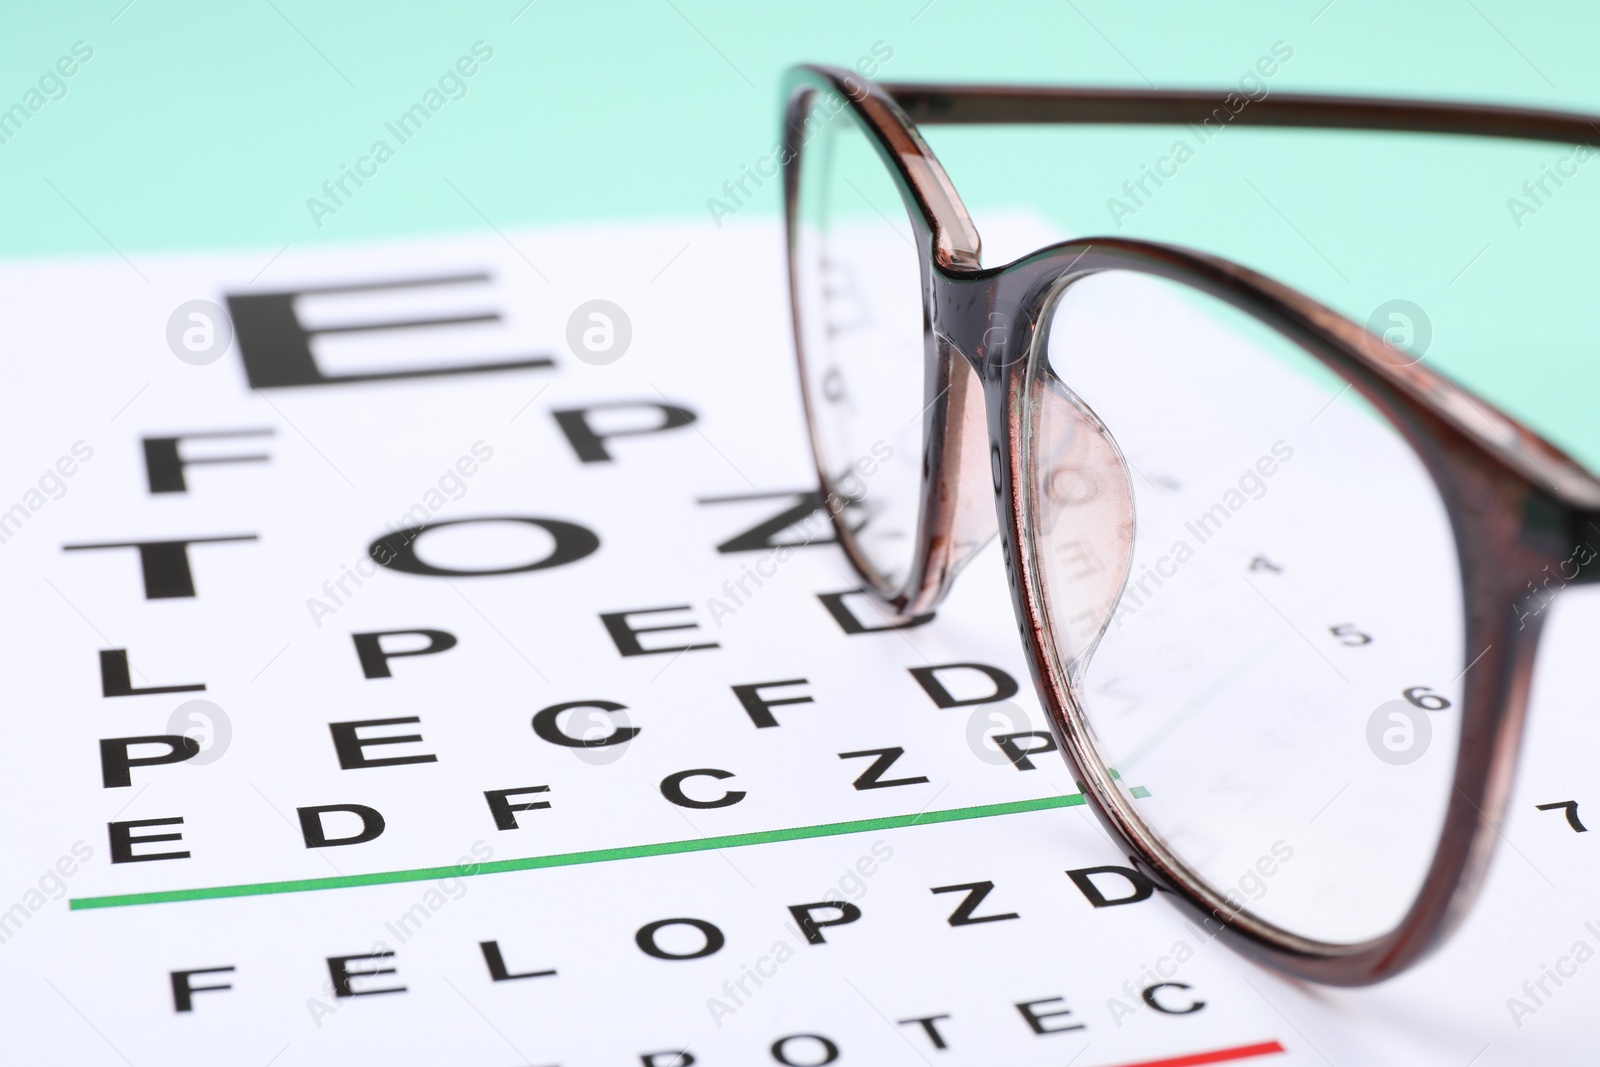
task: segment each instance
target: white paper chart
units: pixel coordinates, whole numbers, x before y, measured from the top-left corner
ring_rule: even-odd
[[[986,549],[933,620],[893,628],[865,600],[818,513],[793,377],[778,228],[658,225],[513,232],[336,248],[6,264],[0,522],[6,724],[0,900],[0,1025],[8,1062],[71,1065],[420,1063],[566,1065],[1076,1064],[1080,1067],[1222,1063],[1587,1063],[1600,996],[1600,788],[1592,663],[1600,600],[1578,593],[1553,607],[1520,776],[1489,887],[1462,932],[1417,971],[1375,990],[1326,990],[1287,981],[1230,954],[1142,884],[1084,807],[1031,694],[996,550]]]

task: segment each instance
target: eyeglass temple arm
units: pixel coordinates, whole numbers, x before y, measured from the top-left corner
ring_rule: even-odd
[[[890,83],[882,86],[918,124],[1067,124],[1238,125],[1441,133],[1569,143],[1600,143],[1600,117],[1564,112],[1488,105],[1412,100],[1275,93],[1252,101],[1242,90],[1148,90],[1117,88],[1041,88],[1002,86]],[[1230,98],[1240,109],[1228,108]]]
[[[1203,125],[1234,124],[1273,127],[1391,131],[1498,137],[1594,146],[1600,143],[1600,116],[1490,105],[1411,100],[1276,93],[1245,103],[1246,95],[1228,90],[1165,90],[888,83],[880,85],[917,124],[1092,124]],[[1600,584],[1600,483],[1567,456],[1541,456],[1542,476],[1584,531],[1582,548],[1594,547],[1573,581]],[[1518,453],[1529,449],[1542,454],[1550,449],[1529,433]],[[1230,97],[1236,100],[1237,112],[1227,106]]]

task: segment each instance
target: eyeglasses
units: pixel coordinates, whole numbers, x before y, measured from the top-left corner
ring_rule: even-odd
[[[1056,243],[999,268],[980,266],[978,233],[952,184],[913,124],[1205,124],[1221,93],[873,84],[845,70],[805,65],[788,76],[783,159],[793,312],[805,405],[824,498],[844,550],[869,589],[901,617],[933,611],[965,564],[998,532],[1029,665],[1057,745],[1091,804],[1141,874],[1237,950],[1308,980],[1357,986],[1394,976],[1438,946],[1464,914],[1485,872],[1515,763],[1544,596],[1529,578],[1591,581],[1600,482],[1550,444],[1389,343],[1293,289],[1217,256],[1151,242],[1099,237]],[[1455,104],[1273,94],[1230,117],[1235,124],[1470,135],[1587,145],[1597,128],[1586,116]]]

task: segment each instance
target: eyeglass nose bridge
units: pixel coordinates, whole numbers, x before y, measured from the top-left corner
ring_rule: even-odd
[[[1112,432],[1094,410],[1053,371],[1045,352],[1054,305],[1068,286],[1085,272],[1072,270],[1082,258],[1073,250],[1044,253],[1011,269],[941,278],[937,286],[935,335],[950,397],[946,410],[944,440],[930,488],[936,500],[948,497],[953,531],[944,581],[937,586],[938,599],[924,601],[924,611],[944,597],[956,572],[1002,527],[1012,582],[1044,582],[1054,604],[1065,608],[1052,627],[1070,674],[1080,673],[1109,625],[1128,591],[1136,526],[1132,470]],[[1045,589],[1023,601],[1043,605]]]

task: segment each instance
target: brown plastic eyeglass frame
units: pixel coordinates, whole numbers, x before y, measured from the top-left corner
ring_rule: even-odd
[[[1182,124],[1210,119],[1223,92],[900,84],[876,85],[847,70],[810,65],[792,69],[785,84],[784,169],[791,284],[798,357],[804,367],[796,241],[801,165],[808,117],[816,107],[852,111],[896,182],[908,211],[921,263],[926,361],[922,496],[913,567],[905,583],[889,584],[857,547],[841,506],[830,508],[840,542],[869,587],[899,616],[929,612],[943,599],[960,569],[998,530],[1017,617],[1036,686],[1063,755],[1095,813],[1126,849],[1130,862],[1208,929],[1242,953],[1302,978],[1337,985],[1367,985],[1396,975],[1439,946],[1467,911],[1487,869],[1512,779],[1542,614],[1518,613],[1530,579],[1553,567],[1568,581],[1600,581],[1600,566],[1569,576],[1564,564],[1600,518],[1600,482],[1545,440],[1426,367],[1384,357],[1385,345],[1358,325],[1295,290],[1226,260],[1162,243],[1095,237],[1055,244],[1000,268],[981,268],[979,235],[949,179],[914,124]],[[1285,336],[1337,374],[1393,423],[1433,477],[1451,520],[1461,569],[1466,649],[1480,654],[1465,676],[1456,771],[1439,843],[1414,904],[1392,932],[1357,944],[1333,944],[1307,939],[1238,909],[1191,871],[1139,818],[1097,754],[1056,648],[1030,541],[1026,428],[1030,362],[1036,377],[1055,301],[1072,281],[1111,268],[1167,279],[1223,300]],[[1434,102],[1274,94],[1233,115],[1232,124],[1480,136],[1585,144],[1599,139],[1600,119],[1577,114]],[[800,375],[817,456],[815,403]],[[818,461],[825,500],[832,488]]]

